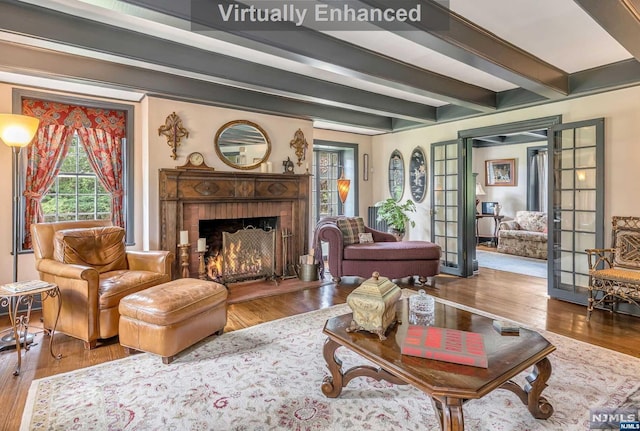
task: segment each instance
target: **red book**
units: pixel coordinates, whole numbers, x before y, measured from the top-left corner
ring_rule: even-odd
[[[482,334],[453,329],[428,326],[410,325],[401,348],[402,354],[466,365],[487,368],[488,362]]]

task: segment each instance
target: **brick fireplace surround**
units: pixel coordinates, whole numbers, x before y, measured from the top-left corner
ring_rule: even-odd
[[[161,249],[173,251],[177,257],[173,270],[173,279],[180,276],[178,241],[180,230],[189,231],[190,253],[190,277],[198,278],[198,257],[196,251],[200,220],[247,218],[258,217],[277,217],[276,240],[276,274],[281,276],[283,267],[282,244],[282,231],[293,234],[287,246],[287,263],[297,264],[299,255],[307,254],[309,249],[309,175],[239,172],[219,172],[210,170],[182,169],[160,169],[159,174],[160,231]]]

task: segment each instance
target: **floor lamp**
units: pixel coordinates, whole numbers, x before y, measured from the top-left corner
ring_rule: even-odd
[[[19,182],[20,172],[19,157],[22,148],[30,144],[38,128],[39,122],[37,118],[22,115],[12,114],[0,114],[0,140],[12,149],[13,174],[12,193],[12,224],[13,228],[12,241],[13,265],[13,282],[18,282],[18,241],[20,237],[19,208]],[[1,338],[3,343],[15,344],[15,340],[13,334]]]

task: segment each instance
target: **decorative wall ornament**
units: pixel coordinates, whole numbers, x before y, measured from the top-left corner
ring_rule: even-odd
[[[290,147],[295,149],[295,153],[298,159],[297,164],[299,166],[301,166],[301,162],[306,159],[306,153],[308,146],[308,142],[307,142],[301,129],[299,129],[295,132],[294,139],[290,143]]]
[[[421,147],[416,147],[413,151],[409,163],[409,168],[410,188],[413,200],[416,202],[422,202],[425,198],[427,186],[426,185],[427,181],[425,157],[425,153]]]
[[[394,150],[390,156],[388,173],[389,189],[392,198],[397,202],[401,201],[404,191],[405,182],[404,177],[405,174],[404,169],[404,160],[402,154],[399,150]]]
[[[189,134],[186,128],[183,127],[181,118],[174,112],[166,118],[164,125],[158,128],[159,136],[165,135],[167,139],[167,144],[171,147],[172,151],[171,158],[175,160],[177,157],[176,150],[179,145],[182,138],[188,138]]]

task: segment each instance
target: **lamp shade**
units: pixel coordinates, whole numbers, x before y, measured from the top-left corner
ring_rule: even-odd
[[[476,196],[482,196],[486,195],[486,193],[483,188],[479,182],[476,182],[476,187],[475,192]]]
[[[0,138],[7,146],[14,147],[23,147],[30,144],[39,126],[39,119],[23,115],[13,114],[0,114]]]
[[[345,178],[343,173],[343,175],[341,178],[337,180],[337,184],[339,197],[342,203],[344,204],[347,198],[350,188],[350,180]]]
[[[346,178],[345,179],[344,170],[343,168],[341,177],[337,180],[337,181],[338,194],[343,206],[347,198],[350,188],[350,180]]]

